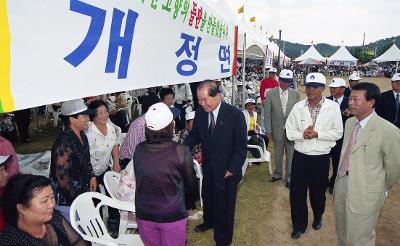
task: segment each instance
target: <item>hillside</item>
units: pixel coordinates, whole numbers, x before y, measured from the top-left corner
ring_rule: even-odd
[[[385,51],[392,45],[394,40],[396,40],[396,45],[400,48],[400,34],[399,36],[382,39],[365,45],[364,48],[361,46],[346,46],[349,50],[352,55],[359,59],[361,58],[363,60],[368,58],[371,59],[380,55]],[[311,46],[297,43],[292,43],[288,41],[283,40],[282,43],[283,43],[282,48],[284,47],[284,51],[286,55],[293,59],[301,55],[301,52],[305,53],[304,52]],[[327,57],[331,56],[339,47],[324,43],[320,43],[315,45],[316,49],[320,52],[322,56]],[[360,57],[363,50],[366,51],[371,51],[367,57]],[[272,41],[279,42],[275,39],[272,39]],[[376,55],[372,54],[376,51]]]

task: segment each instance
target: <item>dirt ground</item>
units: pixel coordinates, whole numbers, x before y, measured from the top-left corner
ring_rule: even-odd
[[[244,181],[239,188],[236,212],[234,245],[258,245],[262,246],[267,245],[302,245],[306,246],[321,245],[337,245],[333,199],[332,195],[327,192],[326,210],[323,216],[323,227],[318,231],[314,231],[311,227],[313,217],[309,203],[309,226],[305,234],[298,240],[291,240],[290,235],[292,230],[291,223],[289,197],[289,191],[281,181],[273,183],[267,182],[268,178],[265,165],[249,167]],[[376,245],[387,246],[396,245],[400,245],[400,184],[397,184],[390,190],[383,209],[380,215],[376,231],[377,236]],[[201,222],[190,222],[188,232],[188,245],[213,245],[212,233],[208,232],[204,234],[193,233],[192,227]],[[391,89],[391,83],[389,79],[385,78],[366,78],[361,81],[373,82],[379,85],[382,91]],[[304,98],[304,87],[300,85],[299,90],[302,98]],[[269,151],[273,154],[273,147],[270,143]],[[327,88],[324,92],[325,96],[329,95],[329,91]],[[330,81],[331,77],[327,79]]]

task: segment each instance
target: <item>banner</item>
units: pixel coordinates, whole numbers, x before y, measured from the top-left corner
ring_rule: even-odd
[[[37,0],[33,1],[13,0],[0,0],[0,112],[6,112],[89,96],[148,87],[228,77],[232,74],[234,43],[234,27],[232,23],[206,4],[204,0],[111,0],[107,1],[91,0]]]

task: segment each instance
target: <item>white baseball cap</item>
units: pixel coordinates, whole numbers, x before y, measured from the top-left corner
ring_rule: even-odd
[[[77,114],[87,115],[91,115],[95,114],[94,110],[88,109],[86,105],[85,104],[83,99],[76,99],[74,100],[66,101],[62,103],[61,108],[61,114],[65,116],[69,116]]]
[[[7,155],[5,156],[0,156],[0,167],[5,166],[7,163],[12,157],[11,155]]]
[[[306,77],[306,86],[312,86],[314,87],[323,86],[321,85],[325,86],[326,82],[326,78],[322,73],[318,73],[314,72],[313,73],[309,73]]]
[[[185,116],[185,120],[187,120],[185,121],[192,120],[195,118],[195,111],[190,111],[192,112],[188,112]]]
[[[246,98],[245,105],[249,103],[251,103],[256,104],[256,103],[255,99],[251,98],[248,98],[247,100]]]
[[[400,81],[400,73],[396,73],[392,76],[391,81]]]
[[[349,77],[349,80],[356,81],[361,80],[361,79],[358,73],[357,72],[353,72]]]
[[[293,79],[293,73],[292,71],[287,69],[284,69],[280,72],[279,77],[279,78],[288,79]]]
[[[173,115],[169,107],[165,104],[161,102],[151,105],[145,115],[145,119],[146,125],[147,128],[154,131],[157,131],[164,128],[169,125],[172,121],[173,119]]]
[[[237,86],[243,86],[243,82],[239,81],[237,82]]]
[[[273,67],[272,66],[269,70],[270,73],[277,73],[277,69]]]
[[[340,78],[333,78],[330,84],[329,83],[329,87],[334,88],[342,87],[346,87],[346,83],[344,79]]]

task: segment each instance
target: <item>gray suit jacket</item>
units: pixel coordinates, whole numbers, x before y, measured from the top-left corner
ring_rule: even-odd
[[[300,99],[299,95],[294,89],[290,88],[288,90],[288,100],[285,115],[283,115],[283,112],[280,98],[279,87],[278,87],[271,90],[266,93],[265,102],[265,120],[266,129],[267,133],[272,133],[273,141],[283,141],[286,136],[284,134],[284,129],[285,123],[289,114],[293,107]]]
[[[377,212],[383,205],[386,196],[385,193],[400,177],[400,131],[396,126],[385,120],[375,113],[370,119],[364,129],[361,130],[360,135],[349,157],[348,197],[349,205],[352,212],[362,214],[369,214]],[[354,116],[346,121],[344,138],[339,167],[339,171],[353,128],[357,121]]]

